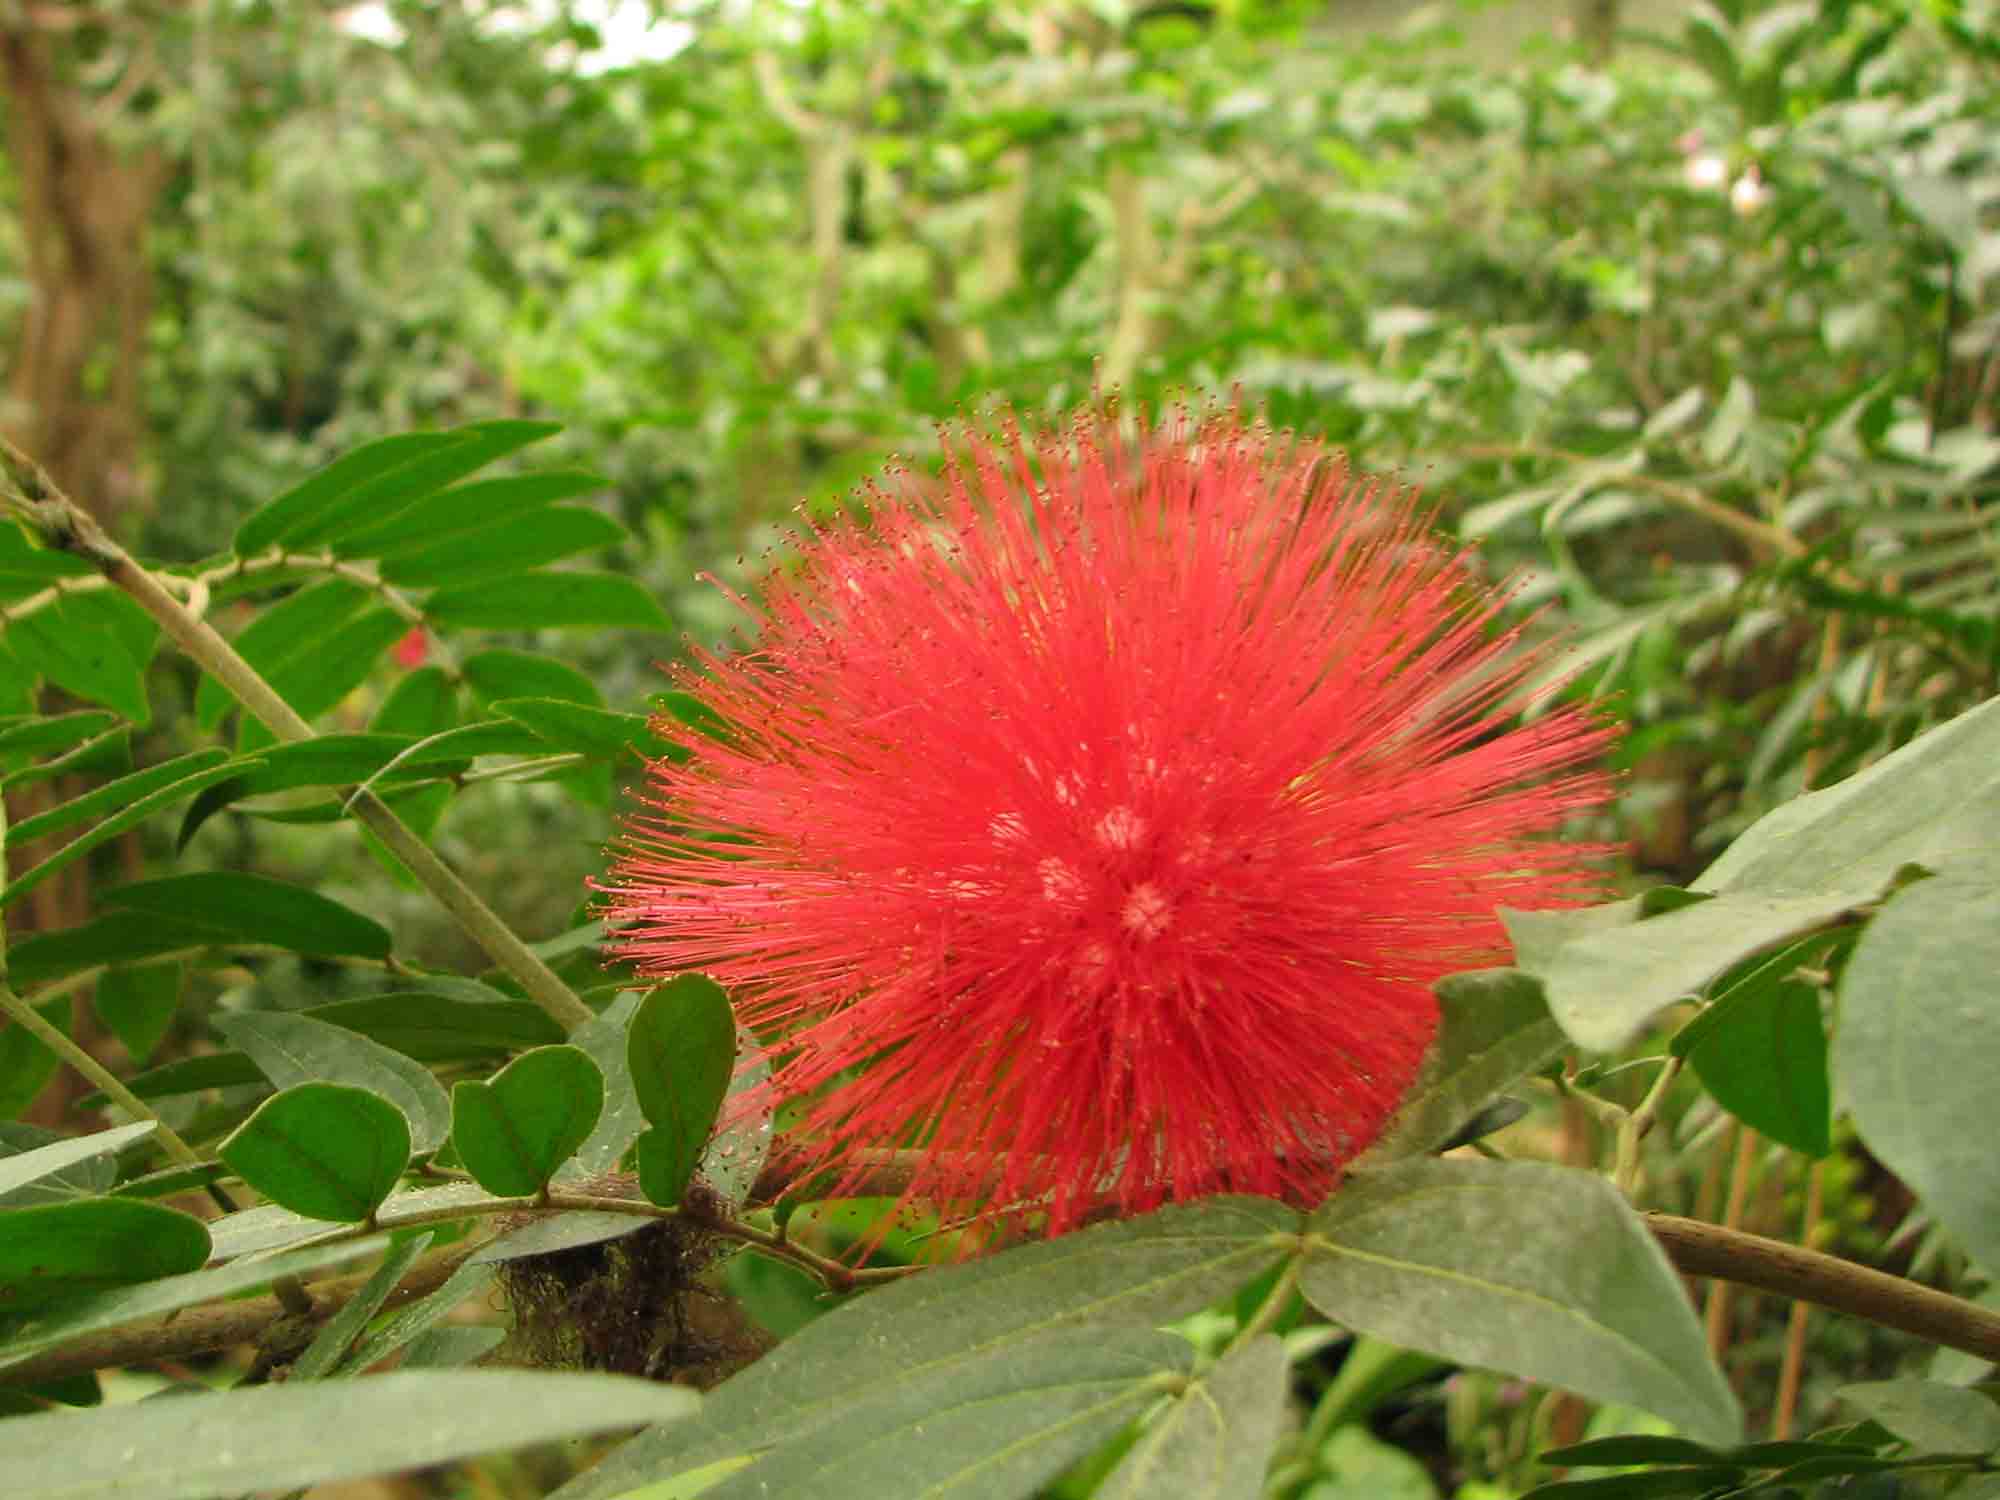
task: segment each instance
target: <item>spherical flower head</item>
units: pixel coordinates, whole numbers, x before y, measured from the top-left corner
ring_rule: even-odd
[[[1505,598],[1430,530],[1410,491],[1352,477],[1339,459],[1226,418],[1181,418],[1128,439],[1093,418],[1043,441],[970,439],[939,483],[899,474],[866,494],[865,517],[808,526],[795,564],[773,573],[739,655],[699,654],[680,682],[729,727],[721,737],[687,737],[688,758],[658,762],[608,888],[625,955],[653,973],[703,969],[735,992],[741,1018],[773,1051],[772,1096],[795,1103],[794,1144],[811,1165],[857,1183],[871,1147],[915,1152],[913,1193],[1058,1233],[1107,1208],[1129,1213],[1223,1189],[1315,1201],[1382,1129],[1420,1069],[1438,1023],[1432,981],[1506,956],[1496,907],[1554,905],[1595,894],[1588,853],[1544,836],[1604,797],[1604,725],[1574,709],[1515,723],[1522,680],[1545,660],[1502,623]]]

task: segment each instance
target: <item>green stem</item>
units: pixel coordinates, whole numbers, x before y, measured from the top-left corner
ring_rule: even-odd
[[[1647,1094],[1638,1107],[1625,1117],[1617,1129],[1614,1181],[1621,1192],[1630,1198],[1637,1192],[1640,1167],[1640,1145],[1655,1125],[1662,1104],[1681,1068],[1683,1060],[1680,1056],[1668,1056]]]

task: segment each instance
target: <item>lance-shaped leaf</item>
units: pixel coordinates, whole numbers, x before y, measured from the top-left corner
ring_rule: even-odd
[[[0,1221],[0,1307],[14,1313],[86,1294],[196,1271],[207,1261],[211,1239],[202,1222],[187,1214],[152,1202],[118,1198],[96,1198],[7,1209]]]
[[[1393,1344],[1571,1389],[1593,1399],[1635,1406],[1662,1415],[1704,1441],[1734,1441],[1741,1422],[1734,1398],[1712,1360],[1678,1277],[1628,1204],[1604,1180],[1587,1173],[1537,1164],[1415,1160],[1351,1176],[1311,1220],[1300,1288],[1328,1318]]]
[[[322,1325],[308,1346],[293,1363],[288,1379],[299,1380],[317,1379],[334,1373],[356,1340],[418,1258],[429,1246],[435,1234],[426,1230],[394,1246],[363,1287]]]
[[[219,1148],[220,1158],[252,1187],[277,1204],[305,1217],[342,1222],[367,1221],[394,1187],[410,1158],[410,1131],[402,1112],[383,1098],[363,1089],[313,1082],[285,1090],[265,1101]]]
[[[463,1080],[454,1086],[451,1098],[453,1144],[464,1166],[483,1187],[500,1196],[526,1196],[537,1193],[590,1136],[604,1107],[604,1078],[586,1052],[569,1045],[551,1045],[521,1055],[487,1081]]]
[[[148,1120],[73,1138],[61,1138],[36,1148],[0,1156],[0,1196],[8,1195],[43,1178],[61,1173],[78,1164],[113,1154],[151,1134],[158,1122]]]
[[[736,1023],[725,991],[706,976],[685,973],[651,991],[635,1011],[628,1036],[628,1064],[641,1110],[652,1127],[640,1137],[636,1146],[642,1190],[650,1201],[664,1205],[678,1203],[697,1166],[728,1089],[735,1059]]]
[[[302,953],[387,958],[393,942],[386,927],[312,890],[265,877],[227,871],[207,871],[128,884],[105,892],[101,899],[107,904],[198,924],[211,929],[217,938],[276,946]]]

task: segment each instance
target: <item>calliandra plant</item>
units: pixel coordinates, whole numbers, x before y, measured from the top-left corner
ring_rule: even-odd
[[[1228,417],[1177,417],[1129,436],[1091,416],[1044,438],[971,439],[938,481],[898,472],[865,493],[864,516],[811,524],[765,587],[740,654],[700,654],[679,682],[729,728],[653,765],[647,810],[633,819],[609,890],[624,953],[654,973],[702,969],[735,991],[740,1017],[776,1049],[770,1091],[801,1103],[794,1141],[812,1166],[851,1186],[868,1148],[919,1145],[911,1195],[983,1204],[983,1213],[1066,1231],[1099,1204],[1125,1215],[1224,1189],[1314,1203],[1381,1130],[1421,1067],[1438,1022],[1432,982],[1508,952],[1494,908],[1560,905],[1591,892],[1590,850],[1549,837],[1606,796],[1604,723],[1576,707],[1517,722],[1522,680],[1548,658],[1503,620],[1508,594],[1435,533],[1412,490],[1350,473],[1341,457]]]

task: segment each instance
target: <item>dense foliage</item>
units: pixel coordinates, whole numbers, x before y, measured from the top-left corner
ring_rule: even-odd
[[[2000,1494],[1990,1278],[2000,1262],[1991,1078],[2000,1075],[2000,563],[1993,496],[2000,467],[2000,17],[1982,0],[1717,0],[1562,44],[1490,7],[1433,8],[1387,31],[1296,5],[688,6],[668,58],[621,61],[583,18],[499,26],[485,5],[394,3],[371,40],[348,7],[0,6],[0,315],[10,524],[0,528],[0,771],[6,790],[0,1107],[0,1470],[20,1494],[204,1496],[307,1485],[644,1426],[591,1470],[551,1446],[477,1461],[482,1493],[579,1497],[777,1494],[1519,1496],[1576,1468],[1575,1494]],[[1537,681],[1618,720],[1618,798],[1567,833],[1620,848],[1617,902],[1505,916],[1513,964],[1443,979],[1430,1064],[1371,1157],[1321,1204],[1215,1198],[1038,1242],[973,1245],[959,1216],[896,1203],[913,1174],[895,1151],[831,1184],[773,1115],[726,1105],[768,1066],[714,982],[608,969],[587,889],[642,765],[730,732],[656,664],[730,639],[740,591],[789,561],[784,512],[865,517],[852,488],[897,454],[928,474],[939,421],[1055,423],[1096,389],[1133,404],[1229,400],[1420,483],[1543,654]]]

